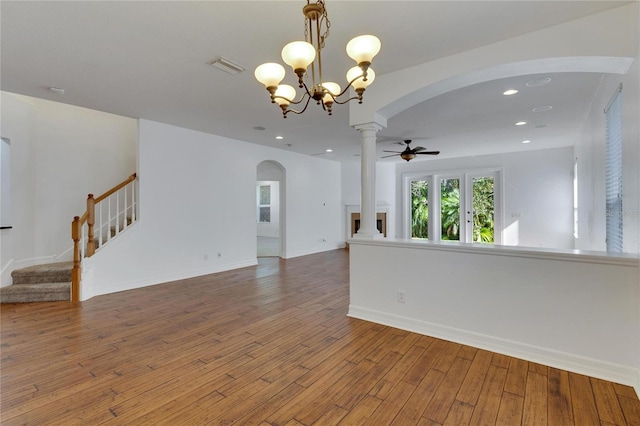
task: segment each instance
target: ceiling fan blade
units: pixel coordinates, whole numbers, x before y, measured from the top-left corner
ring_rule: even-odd
[[[387,158],[400,155],[400,153],[396,154],[380,157],[381,158]]]
[[[391,151],[383,150],[383,152],[394,153],[400,154],[402,152],[395,151]]]
[[[427,148],[425,148],[421,146],[416,146],[418,147],[413,148],[414,153],[415,152],[423,151]]]
[[[415,154],[420,154],[433,155],[437,155],[441,152],[439,151],[424,151],[420,152],[416,152]]]

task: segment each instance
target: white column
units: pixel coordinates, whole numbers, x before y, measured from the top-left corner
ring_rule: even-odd
[[[363,124],[355,127],[360,132],[361,140],[361,195],[360,218],[360,228],[353,238],[374,239],[383,238],[376,225],[376,134],[382,127],[374,123]]]

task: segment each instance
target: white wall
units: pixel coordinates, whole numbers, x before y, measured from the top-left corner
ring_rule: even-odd
[[[351,240],[350,245],[350,316],[433,336],[632,386],[640,393],[640,289],[637,257],[615,258],[602,255],[579,255],[572,253],[551,253],[539,250],[508,247],[478,247],[455,243],[445,245],[422,242],[367,241]],[[404,290],[404,303],[399,303],[397,293]]]
[[[0,263],[2,270],[2,286],[10,284],[10,272],[14,269],[35,264],[72,259],[70,225],[74,215],[81,215],[86,208],[87,193],[98,195],[122,181],[135,171],[135,151],[137,136],[137,120],[55,102],[2,92],[1,130],[2,136],[11,139],[11,185],[13,230],[2,230],[2,257]]]
[[[286,251],[283,257],[293,257],[343,247],[345,239],[340,231],[341,216],[340,163],[311,157],[145,120],[139,122],[139,162],[140,222],[87,261],[82,290],[82,299],[96,295],[256,264],[256,168],[264,160],[273,160],[284,167],[286,179],[284,186],[286,205],[285,219]]]
[[[507,245],[553,248],[573,248],[572,195],[573,151],[570,147],[555,149],[449,159],[435,159],[397,163],[395,180],[396,223],[396,236],[400,237],[402,233],[402,175],[406,173],[444,173],[448,171],[469,171],[490,168],[498,168],[502,170],[505,232],[503,243]]]

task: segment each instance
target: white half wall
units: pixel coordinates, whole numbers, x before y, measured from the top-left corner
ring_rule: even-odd
[[[309,254],[344,247],[345,239],[340,226],[342,218],[339,163],[150,121],[139,120],[139,222],[88,260],[84,271],[81,298],[144,286],[252,265],[257,262],[256,197],[257,165],[265,160],[273,160],[284,167],[286,179],[284,185],[285,211],[286,258]]]
[[[441,244],[390,240],[371,242],[350,240],[350,316],[436,337],[632,386],[640,393],[640,286],[637,256],[612,257],[602,253],[552,252],[501,246],[493,247],[473,247],[460,243]],[[399,302],[398,291],[404,291],[404,303]]]

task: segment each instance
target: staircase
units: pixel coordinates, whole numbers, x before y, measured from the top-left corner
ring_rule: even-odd
[[[0,288],[0,303],[17,303],[63,301],[78,302],[80,297],[80,288],[83,260],[91,256],[109,242],[137,221],[137,199],[135,183],[137,176],[135,172],[125,180],[98,197],[88,193],[87,209],[82,216],[75,216],[71,226],[71,238],[73,242],[73,261],[38,265],[12,271],[12,285]]]
[[[59,263],[43,264],[15,270],[11,272],[13,283],[12,285],[0,288],[0,303],[22,303],[37,302],[60,301],[69,301],[71,292],[71,273],[74,262],[61,262]]]

